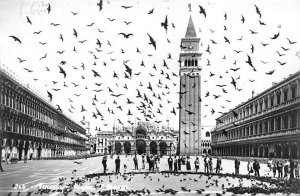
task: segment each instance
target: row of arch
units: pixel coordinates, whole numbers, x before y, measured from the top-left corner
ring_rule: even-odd
[[[124,153],[127,154],[135,153],[140,154],[148,153],[153,154],[159,154],[166,155],[169,150],[174,147],[173,143],[171,143],[169,147],[165,141],[161,141],[158,143],[155,141],[151,141],[147,147],[147,145],[146,141],[142,139],[137,139],[133,145],[129,141],[125,141],[122,146],[122,143],[118,141],[115,142],[114,148],[115,153],[120,154]]]
[[[192,60],[185,60],[184,62],[184,66],[198,66],[198,60],[194,59],[190,59]]]
[[[36,142],[28,140],[21,140],[5,138],[0,142],[3,144],[2,147],[2,152],[1,150],[2,155],[1,160],[4,158],[5,159],[14,157],[20,160],[25,159],[23,158],[27,157],[27,159],[36,158],[34,159],[39,159],[43,157],[54,157],[68,155],[74,155],[81,154],[85,152],[85,149],[81,147],[72,146],[68,146],[53,144],[48,143]]]
[[[299,159],[300,157],[300,144],[299,142],[279,143],[268,144],[246,145],[238,145],[219,147],[213,147],[212,149],[213,155],[220,156],[240,156],[250,157],[271,158],[283,158],[287,159],[288,158]]]

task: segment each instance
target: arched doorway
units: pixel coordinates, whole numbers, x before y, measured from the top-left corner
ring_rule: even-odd
[[[256,146],[254,146],[254,151],[253,149],[254,153],[254,157],[258,157],[258,147]]]
[[[293,145],[291,145],[291,158],[296,159],[297,157],[297,150],[298,146],[297,148],[297,143],[293,143]]]
[[[276,146],[275,152],[276,154],[276,158],[281,158],[281,145],[279,144],[277,145]]]
[[[37,151],[37,158],[40,159],[41,158],[42,144],[39,144]]]
[[[211,149],[208,149],[208,155],[211,155]]]
[[[119,142],[115,142],[115,153],[117,154],[121,154],[122,148],[122,144]]]
[[[264,157],[268,158],[269,156],[269,147],[266,145],[264,148],[265,155],[264,153],[265,156]]]
[[[207,152],[207,150],[205,148],[202,153],[202,154],[206,154]]]
[[[125,154],[130,154],[131,152],[131,143],[127,141],[124,143],[124,150]]]
[[[136,148],[137,154],[141,154],[146,153],[146,142],[145,141],[140,139],[141,140],[136,140]]]
[[[289,158],[289,148],[288,144],[284,144],[283,147],[283,158]]]
[[[23,152],[24,141],[23,140],[19,142],[18,147],[19,145],[18,150],[18,155],[19,161],[21,161],[23,157],[22,158]]]
[[[157,143],[154,141],[153,140],[150,144],[150,153],[153,154],[157,154]]]
[[[259,157],[263,157],[263,150],[264,150],[263,146],[260,146],[259,149]]]
[[[112,152],[112,147],[111,144],[108,148],[108,151],[110,155]]]
[[[165,155],[167,154],[167,143],[165,141],[161,141],[159,144],[160,150],[160,154]]]
[[[137,140],[139,138],[144,138],[144,140],[147,136],[147,129],[146,128],[142,126],[138,126],[136,129],[136,136]]]

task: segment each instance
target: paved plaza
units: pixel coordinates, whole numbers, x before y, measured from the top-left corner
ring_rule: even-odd
[[[142,173],[143,174],[125,175],[120,175],[97,176],[86,181],[79,187],[75,188],[69,195],[79,194],[85,192],[90,194],[97,193],[101,187],[102,189],[147,190],[152,195],[159,195],[163,193],[159,190],[172,189],[178,191],[176,195],[194,194],[198,194],[197,190],[202,190],[206,194],[210,194],[214,195],[219,194],[232,195],[229,193],[222,192],[227,188],[240,185],[246,187],[255,184],[258,186],[275,186],[264,182],[244,178],[242,179],[238,178],[201,175],[197,174],[172,174],[152,173],[148,174]],[[73,180],[83,177],[88,174],[99,173],[103,172],[102,162],[102,156],[85,159],[76,160],[81,164],[75,163],[71,160],[43,160],[29,161],[26,163],[20,162],[16,164],[3,164],[4,172],[0,174],[0,189],[1,195],[6,195],[10,193],[12,195],[27,195],[29,192],[34,193],[44,184],[58,185],[60,178],[65,178],[64,185]],[[140,172],[145,172],[148,170],[134,170],[133,157],[121,155],[121,173]],[[222,160],[222,173],[234,173],[234,160]],[[159,167],[160,172],[168,170],[167,157],[165,156],[160,160]],[[108,157],[108,173],[114,172],[115,168],[114,160],[116,156],[112,159]],[[261,164],[261,176],[266,176],[270,175],[269,171],[266,164]],[[240,174],[247,174],[247,163],[241,160]],[[63,195],[62,193],[52,191],[48,193],[42,193],[45,195]],[[203,162],[203,158],[200,158],[200,171],[204,172]],[[138,155],[139,169],[142,165],[142,158]],[[180,170],[186,171],[185,164]],[[191,157],[191,163],[195,161],[195,157]],[[216,165],[216,159],[213,159],[213,165]],[[124,163],[128,167],[124,170]],[[99,189],[94,189],[96,184]],[[191,168],[194,169],[193,163]],[[145,168],[148,168],[147,163]]]

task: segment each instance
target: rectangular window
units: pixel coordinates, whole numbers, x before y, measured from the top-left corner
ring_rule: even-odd
[[[287,101],[288,96],[288,92],[286,91],[284,91],[284,101]]]
[[[292,99],[296,98],[296,88],[297,86],[296,85],[292,87]]]
[[[281,100],[280,101],[281,97],[281,94],[279,92],[277,95],[277,105],[280,104]]]
[[[270,97],[270,107],[273,107],[274,103],[274,97]]]

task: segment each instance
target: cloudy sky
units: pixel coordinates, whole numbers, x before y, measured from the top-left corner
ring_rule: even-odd
[[[278,82],[299,70],[300,59],[295,55],[300,49],[300,12],[300,1],[295,0],[247,1],[230,0],[224,1],[216,1],[134,0],[103,0],[101,11],[95,0],[55,0],[51,1],[15,0],[0,0],[0,62],[26,85],[38,90],[40,95],[50,102],[47,91],[53,95],[51,103],[56,109],[58,104],[65,114],[78,122],[84,120],[89,123],[93,134],[96,127],[102,130],[111,130],[114,124],[121,126],[120,122],[127,126],[139,120],[162,121],[159,125],[166,124],[166,119],[170,120],[170,126],[178,130],[179,74],[180,39],[185,36],[189,16],[192,16],[197,35],[201,40],[200,52],[202,55],[200,63],[201,67],[202,121],[203,125],[214,125],[218,116],[251,97],[253,89],[256,94],[270,87],[273,82]],[[167,15],[168,27],[167,32],[161,25]],[[149,34],[156,42],[156,50],[149,42]],[[249,54],[256,71],[247,62]],[[206,17],[200,13],[200,5],[205,9]],[[237,90],[231,83],[233,77],[237,83]],[[127,38],[118,33],[133,34]],[[20,43],[9,36],[15,36],[20,39]],[[66,72],[66,78],[60,71],[60,67]],[[137,98],[139,89],[142,98]],[[223,89],[215,85],[226,85]],[[258,8],[261,16],[256,11],[255,4]],[[225,36],[231,43],[225,43]],[[93,70],[101,76],[94,76]],[[171,113],[174,107],[177,115]],[[49,13],[47,9],[50,3],[51,9]],[[216,100],[213,95],[221,95]],[[134,103],[129,105],[127,98]],[[127,67],[132,70],[131,77]],[[265,74],[274,70],[272,75]],[[191,2],[191,13],[188,6]],[[278,38],[273,37],[279,33]],[[146,110],[141,106],[145,104]],[[211,114],[213,108],[216,112]],[[250,51],[253,44],[254,50]],[[149,13],[153,8],[153,14]],[[101,44],[97,44],[97,38]],[[128,6],[127,10],[123,6]],[[242,16],[245,20],[243,24]],[[210,96],[205,96],[209,92]],[[128,115],[129,110],[132,115]]]

